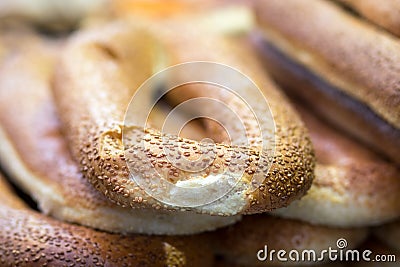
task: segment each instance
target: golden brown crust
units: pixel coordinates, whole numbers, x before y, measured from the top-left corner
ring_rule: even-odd
[[[55,94],[58,101],[61,118],[64,119],[64,126],[72,153],[76,160],[80,162],[80,166],[85,175],[94,186],[108,197],[123,206],[142,207],[151,207],[157,202],[147,196],[145,192],[141,190],[134,192],[135,185],[128,178],[128,171],[121,146],[114,152],[113,159],[102,155],[103,139],[113,148],[113,136],[121,136],[120,128],[123,124],[124,113],[134,89],[140,85],[145,79],[151,75],[151,68],[150,61],[152,49],[151,38],[146,37],[139,37],[141,31],[132,27],[133,31],[138,33],[127,36],[124,32],[128,30],[126,26],[120,23],[121,27],[106,28],[101,35],[92,34],[82,38],[76,37],[72,41],[77,48],[67,49],[61,66],[56,74],[55,83]],[[125,72],[136,73],[131,63],[137,63],[140,59],[141,71],[136,75],[126,76]],[[136,44],[138,52],[132,51],[126,55],[127,45]],[[100,82],[96,85],[91,84],[94,77]],[[116,170],[106,168],[106,166],[119,166]],[[80,62],[81,69],[76,68],[76,62]],[[146,54],[140,58],[136,58],[136,54]],[[121,63],[126,69],[117,68]],[[135,195],[128,198],[122,195]],[[80,78],[74,79],[78,72]],[[125,52],[122,56],[116,53]],[[93,76],[92,80],[85,78]],[[143,200],[146,205],[140,205]],[[105,91],[100,95],[98,91]],[[116,191],[121,188],[120,194]],[[90,39],[86,42],[83,38]],[[77,112],[78,108],[82,110]]]
[[[257,37],[255,43],[258,47],[264,59],[264,64],[269,71],[285,90],[290,95],[299,99],[315,113],[320,115],[333,124],[338,126],[383,156],[390,158],[394,162],[399,163],[400,157],[400,152],[398,148],[400,145],[400,130],[393,127],[377,116],[371,109],[352,98],[344,94],[334,87],[302,66],[297,64],[286,56],[275,47]]]
[[[277,81],[281,84],[286,91],[305,102],[316,113],[320,114],[326,118],[332,123],[337,125],[344,130],[359,139],[379,153],[388,157],[395,162],[399,163],[400,157],[400,153],[398,148],[400,145],[400,129],[396,128],[375,113],[373,109],[344,92],[338,87],[320,75],[299,62],[284,50],[273,43],[271,35],[265,35],[262,37],[255,35],[254,41],[264,58],[264,64]]]
[[[127,208],[123,208],[111,202],[93,187],[82,175],[79,171],[76,163],[72,160],[61,132],[50,89],[50,80],[53,73],[53,67],[56,55],[61,49],[60,44],[35,36],[28,46],[21,49],[12,48],[7,57],[0,68],[0,152],[1,166],[23,190],[36,200],[41,211],[59,219],[81,224],[95,228],[109,231],[126,233],[131,232],[153,234],[185,234],[201,232],[234,223],[239,217],[225,217],[196,214],[185,212],[170,213],[166,212],[146,210],[134,210]]]
[[[306,66],[344,92],[362,102],[396,128],[400,128],[400,102],[399,79],[398,73],[400,69],[400,44],[396,38],[348,14],[328,1],[313,0],[315,1],[292,0],[286,1],[274,0],[270,1],[259,1],[256,9],[259,22],[268,39],[295,60]]]
[[[339,0],[339,2],[342,2],[350,7],[368,19],[386,29],[396,35],[400,36],[400,1],[396,0],[377,1],[373,0]]]
[[[155,51],[160,52],[157,41],[145,34],[139,38],[131,32],[141,32],[140,28],[134,27],[130,23],[119,23],[104,27],[99,31],[94,31],[75,36],[66,50],[56,77],[55,84],[56,96],[74,157],[80,162],[85,175],[95,187],[111,199],[124,206],[169,209],[177,209],[160,203],[147,195],[128,178],[128,172],[121,147],[121,129],[125,109],[134,89],[138,87],[142,81],[151,75],[152,67],[152,59],[157,60]],[[235,58],[233,56],[237,50],[218,38],[205,41],[205,46],[200,45],[198,40],[190,35],[183,37],[188,29],[181,31],[178,27],[175,31],[180,33],[179,39],[175,36],[171,39],[171,33],[161,34],[158,44],[172,54],[168,54],[171,64],[187,61],[200,60],[218,61],[238,67],[254,79],[258,85],[268,92],[268,98],[276,124],[276,147],[275,161],[262,186],[253,192],[242,196],[244,205],[229,212],[213,209],[207,210],[201,207],[199,211],[215,214],[255,213],[286,205],[306,192],[312,180],[313,156],[311,145],[304,127],[293,110],[282,103],[285,99],[262,73],[261,68],[253,67],[254,60],[245,56]],[[132,46],[135,42],[139,46],[134,49],[141,51],[139,59]],[[134,135],[141,138],[144,134],[135,130]],[[163,160],[155,157],[155,161],[163,165]],[[186,174],[177,170],[178,177]],[[156,139],[157,133],[150,132]],[[246,174],[243,181],[250,178]],[[219,160],[226,160],[223,155]],[[138,65],[141,71],[137,73]],[[138,76],[130,75],[136,72]],[[226,146],[220,146],[223,151]],[[221,53],[215,51],[220,49]],[[176,176],[171,178],[177,180]],[[194,49],[194,45],[199,49]]]
[[[291,107],[286,98],[269,78],[256,59],[256,55],[243,39],[214,37],[204,38],[204,45],[196,45],[198,35],[190,30],[190,23],[187,28],[181,26],[177,28],[177,24],[173,21],[168,25],[169,31],[158,31],[170,51],[179,51],[172,56],[172,64],[196,60],[205,60],[222,63],[234,67],[252,79],[266,97],[275,123],[275,140],[276,144],[273,162],[263,184],[248,196],[251,204],[245,214],[251,214],[269,210],[277,205],[282,206],[288,205],[296,195],[301,196],[307,189],[313,175],[309,170],[313,168],[313,153],[309,141],[307,131],[296,113]],[[208,97],[219,98],[207,91],[207,88],[185,88],[187,95],[182,92],[178,96],[174,96],[176,102],[182,102],[191,97]],[[301,190],[284,201],[281,197],[290,192],[287,185],[293,182],[290,187],[295,188],[298,182],[297,188]],[[185,32],[180,38],[176,38],[176,32]],[[207,129],[209,136],[214,134],[212,127]],[[207,32],[204,32],[203,36],[207,36]],[[290,181],[293,179],[298,181]]]
[[[101,232],[84,227],[60,222],[28,209],[22,203],[10,190],[3,177],[0,177],[1,204],[0,213],[0,265],[5,266],[62,266],[66,265],[91,266],[210,266],[212,259],[212,254],[205,245],[203,236],[179,237],[163,237],[132,235],[126,236]]]
[[[317,253],[329,247],[336,248],[336,241],[341,238],[345,238],[348,242],[349,246],[354,248],[364,241],[367,236],[368,231],[362,228],[346,229],[333,228],[317,226],[294,220],[284,219],[277,218],[265,215],[253,215],[251,216],[244,216],[243,220],[237,224],[217,231],[215,234],[215,240],[218,254],[226,257],[226,260],[246,266],[277,266],[298,265],[298,262],[279,262],[276,258],[272,265],[270,261],[261,261],[257,259],[257,252],[267,246],[270,253],[272,249],[277,251],[283,249],[288,252],[293,249],[300,251],[308,249],[314,249]]]

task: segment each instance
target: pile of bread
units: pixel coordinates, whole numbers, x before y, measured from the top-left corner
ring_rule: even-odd
[[[280,266],[293,265],[374,266],[378,262],[332,261],[326,255],[318,261],[282,261],[276,258],[261,260],[258,256],[265,247],[275,250],[315,250],[317,254],[330,247],[338,249],[338,239],[347,242],[343,249],[370,249],[375,253],[400,255],[400,162],[400,5],[399,1],[314,0],[194,1],[128,0],[56,1],[44,0],[37,2],[4,0],[0,5],[0,266]],[[268,102],[269,110],[257,105],[252,107],[258,114],[272,115],[274,131],[263,139],[273,138],[273,151],[259,147],[256,138],[248,144],[231,142],[216,123],[206,120],[191,124],[178,136],[158,130],[157,116],[164,118],[163,110],[158,110],[147,126],[126,124],[125,113],[132,98],[143,83],[160,70],[187,62],[214,62],[234,68],[251,79]],[[199,140],[206,137],[215,140],[216,155],[199,175],[205,179],[226,179],[225,172],[244,170],[236,184],[217,200],[201,205],[178,206],[161,200],[144,189],[135,178],[140,177],[151,183],[154,193],[163,188],[151,169],[164,173],[170,183],[197,183],[199,178],[187,170],[178,168],[169,162],[163,148],[171,145],[184,151],[183,157],[192,158],[204,145]],[[163,101],[172,107],[194,98],[210,98],[235,106],[232,96],[200,84],[166,96]],[[258,127],[239,107],[237,111],[249,133],[268,126],[261,118]],[[241,157],[247,157],[246,166],[236,168],[232,162]],[[160,87],[149,89],[147,96],[150,100],[159,93]],[[217,106],[203,106],[211,114],[222,112]],[[252,182],[252,177],[263,177],[259,183]],[[252,93],[246,88],[241,88],[243,95]],[[138,146],[146,141],[145,150]],[[218,77],[227,81],[233,77]],[[148,159],[154,168],[145,164]],[[142,106],[134,108],[140,113]]]

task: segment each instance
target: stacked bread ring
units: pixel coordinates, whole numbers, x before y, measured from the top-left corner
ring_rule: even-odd
[[[375,252],[398,255],[400,205],[399,134],[400,95],[395,73],[398,63],[386,53],[398,56],[399,38],[344,10],[341,4],[324,0],[253,1],[231,9],[230,4],[209,2],[205,8],[194,2],[174,1],[174,7],[164,12],[149,12],[147,4],[131,0],[130,9],[120,13],[119,4],[106,3],[113,13],[90,18],[79,26],[76,15],[68,19],[45,15],[42,19],[28,10],[0,12],[7,22],[0,21],[0,169],[1,206],[0,211],[0,266],[288,266],[329,264],[332,260],[323,250],[369,248]],[[160,71],[189,62],[199,62],[210,69],[196,69],[197,74],[210,73],[235,88],[230,94],[202,82],[189,85],[181,84],[166,94],[171,79],[185,80],[188,72],[157,80],[156,86],[144,86]],[[74,25],[76,32],[59,34],[39,32],[34,28],[9,23],[9,17],[20,19],[14,14],[24,14],[23,21],[33,21],[53,30],[50,21],[61,23],[63,30]],[[381,18],[378,11],[373,13],[355,1],[341,1],[395,34],[394,23]],[[315,251],[316,258],[283,260],[268,252],[273,251]],[[216,65],[242,72],[252,83],[239,83],[235,76],[218,74]],[[144,125],[132,123],[151,105],[153,100],[158,103]],[[175,112],[170,126],[182,129],[179,133],[164,132],[163,124],[168,112]],[[218,191],[221,185],[229,186],[219,198],[203,203],[209,191]],[[187,118],[196,113],[216,115],[219,120],[201,119],[188,122]],[[177,112],[177,108],[194,99],[212,99],[211,104],[189,105]],[[174,199],[197,200],[202,205],[177,205]],[[332,19],[329,33],[324,30],[324,16]],[[165,3],[155,1],[150,6],[158,10],[165,7]],[[139,102],[133,100],[144,87],[146,92]],[[191,168],[179,166],[181,158],[189,161]],[[370,232],[376,237],[363,245]],[[347,263],[345,259],[337,260],[337,267]],[[246,141],[238,132],[243,128],[246,133]],[[356,39],[359,49],[351,54]],[[234,111],[235,119],[222,106]],[[209,190],[194,191],[210,184]],[[88,13],[85,7],[75,15]],[[150,192],[140,180],[152,186]],[[363,69],[365,59],[372,64]],[[379,238],[383,244],[371,244]],[[257,23],[251,21],[253,12]],[[195,164],[201,169],[193,172]],[[259,91],[251,91],[254,84]],[[169,192],[168,184],[175,185]],[[215,142],[204,143],[207,138]]]
[[[396,37],[349,14],[338,6],[326,1],[314,1],[312,10],[305,1],[291,1],[283,3],[278,1],[259,1],[258,16],[264,51],[267,58],[266,62],[276,78],[282,82],[288,90],[300,97],[331,122],[361,140],[374,149],[398,164],[400,159],[399,150],[400,135],[399,128],[399,103],[398,77],[400,45]],[[285,16],[285,23],[281,23],[281,16]],[[297,13],[291,12],[292,8],[299,11]]]

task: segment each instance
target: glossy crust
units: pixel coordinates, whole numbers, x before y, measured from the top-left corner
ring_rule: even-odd
[[[265,174],[266,178],[263,184],[253,192],[249,192],[250,172],[246,172],[239,184],[243,188],[238,188],[224,200],[210,206],[194,208],[198,211],[213,214],[230,215],[240,213],[256,213],[287,205],[293,200],[302,196],[310,186],[313,176],[314,157],[306,129],[291,108],[285,104],[286,100],[262,72],[255,62],[253,57],[248,57],[241,54],[242,50],[233,47],[220,38],[210,38],[200,42],[196,36],[188,34],[190,29],[180,28],[159,28],[162,34],[147,34],[135,22],[135,27],[132,23],[120,22],[74,36],[68,45],[59,66],[55,80],[55,93],[59,109],[72,153],[76,160],[80,162],[84,174],[95,187],[119,205],[139,208],[148,207],[158,209],[175,209],[177,208],[160,203],[147,195],[128,178],[128,171],[121,146],[121,130],[125,109],[135,89],[152,74],[154,61],[160,62],[159,54],[166,50],[164,56],[169,58],[171,64],[193,60],[217,61],[230,64],[244,70],[259,86],[269,93],[268,98],[276,124],[276,132],[275,139],[277,143],[276,153],[270,171]],[[176,181],[185,177],[185,173],[175,169],[178,177],[170,177]],[[134,141],[143,138],[144,133],[134,130]],[[220,163],[224,167],[225,155],[225,154],[212,164]],[[164,160],[154,157],[154,161],[163,165]],[[159,138],[156,133],[150,131],[151,138]],[[216,144],[223,152],[227,146]],[[171,32],[163,35],[161,29],[167,29]],[[179,37],[170,34],[179,32]],[[197,142],[187,141],[195,146]],[[159,35],[161,39],[153,40]],[[176,140],[178,144],[184,140]]]
[[[396,0],[377,1],[371,0],[337,0],[347,5],[363,16],[398,36],[400,36],[400,1]]]
[[[315,179],[308,193],[301,200],[293,202],[290,206],[276,211],[278,215],[290,218],[295,218],[317,224],[341,227],[351,227],[373,225],[377,225],[400,216],[400,170],[394,165],[384,160],[379,156],[361,145],[356,141],[348,137],[341,132],[333,128],[311,113],[297,102],[297,108],[302,118],[309,130],[314,147],[317,161],[315,172]]]
[[[65,223],[52,219],[29,209],[24,204],[9,188],[3,177],[0,177],[0,201],[1,205],[0,210],[0,262],[1,266],[210,266],[212,259],[212,254],[206,246],[204,236],[178,237],[164,237],[133,235],[126,236],[101,232],[88,228]]]
[[[344,94],[364,105],[378,117],[390,127],[398,130],[400,126],[400,97],[398,74],[400,58],[400,44],[396,38],[348,14],[328,1],[314,1],[290,0],[284,4],[280,1],[259,1],[256,9],[259,22],[265,37],[269,43],[276,47],[295,62],[303,66]],[[378,140],[373,138],[364,128],[353,127],[350,131],[366,141],[372,146],[377,147]],[[347,130],[350,127],[353,116],[348,110],[340,119],[329,118]],[[393,148],[389,140],[381,150],[398,163],[398,149]],[[319,103],[319,99],[305,95],[309,103],[315,103],[322,111],[323,102]],[[299,78],[308,81],[309,77],[303,77]],[[294,89],[294,82],[288,81]],[[380,139],[387,138],[381,134]],[[384,126],[376,125],[375,127],[379,128]],[[281,17],[286,17],[283,22]],[[283,78],[285,73],[281,71]],[[398,139],[392,139],[395,143]],[[299,88],[303,88],[300,83]]]
[[[62,44],[33,35],[24,48],[10,48],[13,52],[8,52],[0,68],[0,165],[22,189],[36,200],[41,211],[61,220],[78,223],[95,228],[114,232],[158,234],[192,234],[231,224],[239,220],[241,216],[231,217],[212,216],[187,212],[168,212],[123,208],[111,202],[93,187],[81,174],[76,163],[72,160],[65,141],[62,135],[51,92],[50,83],[56,56],[62,49]]]
[[[357,247],[367,236],[368,230],[361,228],[347,229],[333,228],[317,226],[294,220],[276,218],[266,215],[254,215],[250,216],[244,216],[243,220],[237,224],[217,231],[215,235],[218,254],[224,257],[229,261],[246,266],[286,266],[291,265],[296,266],[301,265],[301,262],[281,262],[277,261],[276,254],[274,255],[275,261],[271,263],[269,259],[265,261],[259,261],[257,258],[258,251],[266,245],[270,253],[273,249],[276,251],[283,249],[289,253],[289,251],[295,249],[301,253],[301,250],[314,249],[318,256],[321,251],[330,247],[336,249],[336,243],[338,239],[343,238],[347,240],[349,248]],[[310,263],[306,264],[304,261],[303,264],[310,265]]]

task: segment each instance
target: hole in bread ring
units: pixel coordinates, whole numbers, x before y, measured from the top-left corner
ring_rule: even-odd
[[[207,205],[227,195],[232,194],[244,185],[256,189],[265,178],[265,174],[271,165],[270,159],[274,152],[275,125],[267,102],[264,96],[250,79],[238,71],[228,66],[210,62],[190,62],[168,68],[156,74],[146,81],[135,93],[126,112],[123,131],[123,141],[124,149],[130,171],[130,178],[151,196],[166,204],[181,207],[190,207]],[[200,142],[180,137],[176,128],[173,134],[167,134],[164,130],[174,118],[176,113],[187,113],[185,124],[194,119],[205,118],[211,121],[215,121],[226,130],[228,139],[223,142]],[[196,90],[183,90],[186,99],[175,107],[167,116],[161,131],[148,127],[149,114],[161,98],[172,90],[185,87],[187,84]],[[198,95],[193,91],[207,93],[203,96]]]

